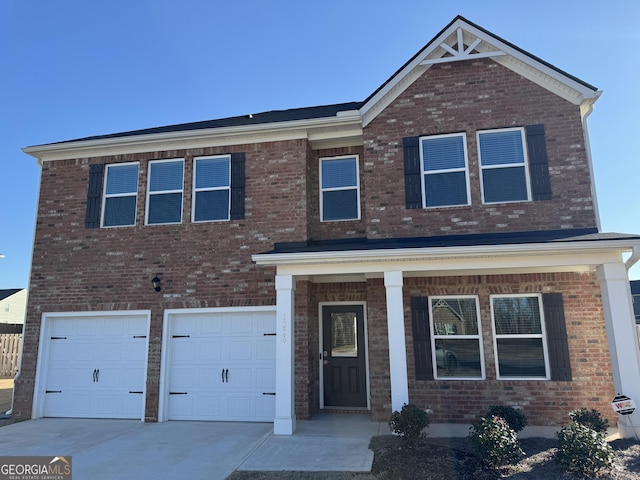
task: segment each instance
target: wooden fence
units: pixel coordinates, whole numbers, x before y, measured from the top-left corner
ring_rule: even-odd
[[[19,369],[22,340],[22,334],[0,334],[0,377],[12,377],[16,375]]]

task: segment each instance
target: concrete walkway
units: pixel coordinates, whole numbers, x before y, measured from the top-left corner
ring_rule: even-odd
[[[131,479],[141,480],[187,478],[191,480],[205,479],[209,480],[224,479],[236,469],[262,471],[370,471],[374,453],[367,448],[372,435],[388,433],[387,425],[372,422],[368,415],[318,415],[312,421],[300,422],[294,436],[276,436],[272,434],[274,425],[267,423],[213,422],[179,422],[143,423],[133,420],[59,419],[37,419],[13,424],[0,428],[0,451],[3,456],[41,455],[46,456],[72,456],[73,478],[98,480]]]

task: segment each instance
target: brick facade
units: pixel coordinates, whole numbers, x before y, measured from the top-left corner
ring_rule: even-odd
[[[315,150],[307,139],[279,141],[51,161],[43,161],[21,376],[16,381],[14,417],[30,418],[42,312],[78,312],[144,310],[151,311],[145,420],[158,420],[163,317],[166,309],[275,305],[275,268],[255,265],[251,255],[271,251],[276,243],[361,238],[373,239],[590,228],[597,227],[589,165],[579,105],[574,105],[487,58],[432,65],[363,129],[363,145]],[[597,408],[611,418],[608,403],[614,392],[599,284],[592,273],[560,273],[460,276],[436,276],[426,273],[406,278],[403,289],[410,401],[433,411],[432,422],[471,423],[493,404],[520,405],[532,425],[562,425],[571,407]],[[299,277],[295,292],[295,409],[298,419],[308,419],[320,410],[319,303],[365,302],[371,411],[374,420],[387,420],[391,412],[390,361],[385,288],[381,272],[356,282]],[[496,380],[489,295],[496,293],[525,293],[563,292],[573,378],[573,382]],[[410,297],[453,294],[479,295],[486,373],[486,381],[416,380],[413,354]],[[479,130],[522,126],[541,123],[545,127],[549,171],[553,195],[551,200],[482,205],[476,135]],[[403,158],[403,137],[465,132],[469,164],[471,206],[428,209],[406,209]],[[193,157],[245,152],[245,219],[222,222],[191,223]],[[90,164],[140,162],[136,226],[116,228],[84,228]],[[359,160],[361,220],[320,223],[319,158],[356,154]],[[182,224],[145,226],[148,161],[175,158],[185,159]],[[162,292],[153,292],[150,279],[157,274],[162,278]]]

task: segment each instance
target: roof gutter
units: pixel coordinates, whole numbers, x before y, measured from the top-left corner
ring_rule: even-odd
[[[625,266],[628,272],[640,259],[640,246],[634,246],[632,249],[632,253],[631,257],[628,258],[625,263]]]
[[[43,161],[56,160],[84,157],[109,155],[116,150],[128,153],[138,153],[153,150],[188,148],[194,145],[199,146],[198,142],[211,146],[212,139],[221,138],[225,145],[268,141],[270,136],[280,139],[289,139],[308,138],[313,135],[313,131],[325,128],[350,127],[362,130],[362,118],[356,110],[350,112],[340,112],[337,116],[283,122],[258,124],[158,133],[73,141],[33,146],[22,148],[23,152],[35,158],[41,167]],[[253,136],[254,141],[246,141]]]
[[[327,263],[340,262],[357,263],[383,260],[423,259],[488,256],[502,257],[509,256],[563,254],[601,254],[605,252],[618,252],[633,251],[634,253],[627,263],[634,259],[634,264],[640,257],[640,238],[634,239],[587,241],[562,241],[546,243],[535,243],[508,245],[483,245],[415,248],[359,250],[289,253],[274,253],[254,254],[251,259],[259,265],[267,265],[271,266],[316,263]]]

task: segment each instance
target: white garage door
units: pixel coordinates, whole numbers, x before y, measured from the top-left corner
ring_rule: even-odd
[[[173,314],[169,316],[166,389],[167,419],[174,420],[274,421],[275,410],[275,312],[244,312]]]
[[[81,317],[76,316],[51,318],[45,339],[48,343],[48,356],[40,366],[46,369],[43,416],[48,417],[113,418],[143,418],[145,369],[147,346],[147,319],[143,316],[105,315]]]

